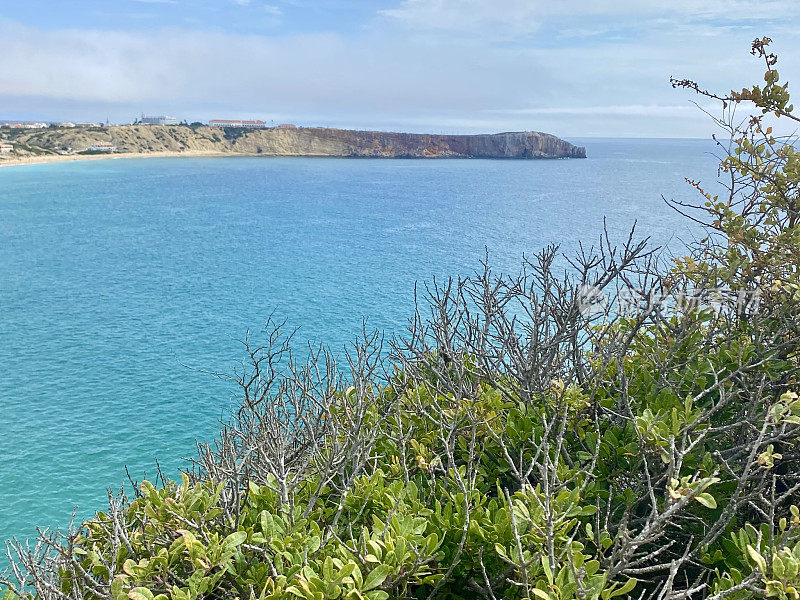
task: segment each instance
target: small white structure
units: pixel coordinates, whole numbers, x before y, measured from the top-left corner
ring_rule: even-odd
[[[139,121],[141,124],[150,125],[178,125],[178,121],[175,117],[167,116],[148,116],[142,115]]]
[[[222,128],[229,127],[259,129],[267,128],[267,124],[263,121],[259,120],[239,120],[217,119],[209,120],[209,126],[214,127],[220,127]]]
[[[12,153],[14,149],[13,145],[6,143],[0,143],[0,154],[7,154]]]
[[[99,142],[94,144],[87,148],[87,151],[94,152],[115,152],[117,147],[109,143],[101,143]]]

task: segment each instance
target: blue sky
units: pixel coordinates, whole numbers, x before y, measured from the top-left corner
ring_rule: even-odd
[[[139,113],[170,114],[182,119],[257,118],[302,124],[393,130],[456,132],[540,130],[568,137],[591,136],[702,137],[713,131],[709,118],[690,103],[694,98],[669,86],[669,75],[689,76],[722,91],[754,82],[762,69],[748,54],[749,42],[756,36],[770,35],[781,57],[780,72],[800,86],[800,62],[796,42],[800,27],[800,3],[795,0],[561,0],[75,0],[0,0],[0,119],[95,120],[129,121]]]

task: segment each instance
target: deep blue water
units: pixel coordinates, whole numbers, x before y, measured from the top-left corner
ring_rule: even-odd
[[[337,348],[355,337],[365,316],[372,327],[398,333],[411,311],[414,282],[473,272],[487,247],[496,270],[516,271],[523,255],[555,241],[572,250],[580,242],[596,243],[606,215],[611,235],[620,240],[636,219],[641,232],[661,243],[687,236],[691,225],[665,205],[661,196],[695,199],[683,176],[711,181],[717,176],[709,142],[664,140],[577,140],[587,146],[588,160],[524,161],[449,160],[445,161],[247,158],[112,160],[0,168],[0,539],[34,534],[34,527],[66,523],[75,506],[84,517],[104,503],[107,488],[121,485],[126,464],[135,477],[153,473],[156,457],[166,472],[175,474],[181,456],[192,455],[195,438],[210,439],[229,410],[233,388],[201,371],[230,372],[243,355],[239,341],[248,329],[259,331],[270,312],[300,328],[295,341],[325,342]]]

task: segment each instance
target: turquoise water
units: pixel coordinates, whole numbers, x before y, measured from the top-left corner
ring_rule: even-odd
[[[181,456],[192,455],[195,439],[210,439],[229,410],[233,388],[203,371],[230,372],[243,355],[239,341],[248,329],[259,331],[270,312],[300,328],[295,341],[313,340],[340,347],[355,336],[367,316],[372,327],[398,333],[410,313],[414,282],[474,271],[486,247],[497,270],[516,271],[522,256],[555,241],[572,250],[580,242],[596,242],[606,215],[610,232],[619,240],[637,218],[640,230],[662,243],[688,235],[690,224],[667,207],[660,196],[695,199],[683,176],[712,181],[717,173],[709,142],[662,140],[584,140],[590,159],[547,161],[457,161],[240,158],[113,160],[0,168],[0,539],[33,535],[36,527],[66,523],[75,506],[82,517],[104,504],[107,488],[121,485],[126,464],[135,478],[153,474],[156,457],[167,473],[175,473]]]

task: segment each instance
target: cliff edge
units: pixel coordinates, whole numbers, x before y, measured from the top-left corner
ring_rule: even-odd
[[[538,132],[514,132],[473,135],[447,135],[400,133],[319,128],[274,128],[253,130],[202,126],[128,126],[72,128],[51,128],[39,130],[3,130],[7,141],[14,145],[14,154],[21,156],[73,153],[84,152],[96,145],[111,144],[118,153],[144,154],[170,152],[197,152],[275,156],[372,157],[379,158],[486,158],[509,159],[586,158],[585,148],[575,146],[552,135]]]

